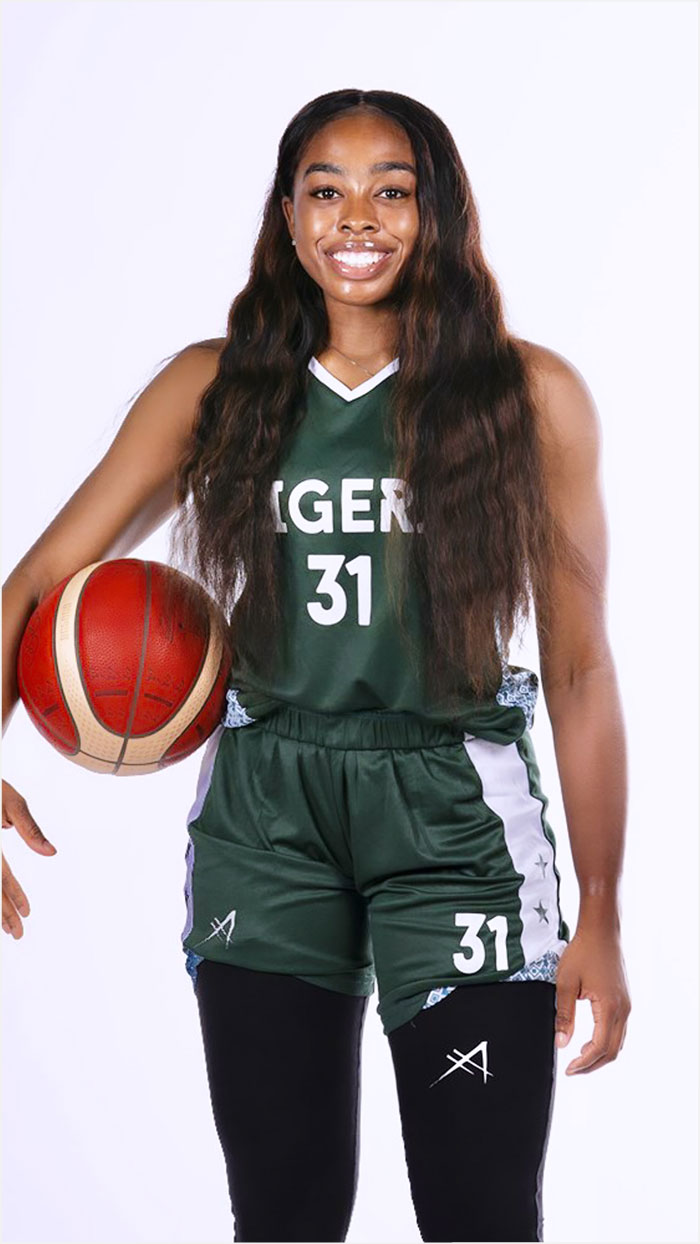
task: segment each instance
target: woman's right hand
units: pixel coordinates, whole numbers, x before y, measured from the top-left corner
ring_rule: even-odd
[[[56,853],[56,849],[46,838],[30,812],[25,799],[11,784],[2,779],[2,828],[14,827],[31,848],[39,853],[48,855]],[[26,895],[14,876],[3,851],[2,858],[2,929],[18,939],[23,936],[23,928],[20,916],[28,916],[30,909]]]

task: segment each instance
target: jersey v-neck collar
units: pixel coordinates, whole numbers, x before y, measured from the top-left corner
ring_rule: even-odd
[[[317,379],[346,401],[352,401],[369,393],[378,385],[390,375],[397,371],[399,366],[399,357],[395,358],[383,368],[358,386],[351,388],[346,385],[331,373],[313,355],[308,364],[308,368]]]

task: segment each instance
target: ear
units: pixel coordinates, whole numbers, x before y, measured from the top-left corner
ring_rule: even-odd
[[[282,209],[290,231],[290,236],[294,236],[295,229],[294,226],[294,213],[293,200],[288,196],[283,196],[281,200]]]

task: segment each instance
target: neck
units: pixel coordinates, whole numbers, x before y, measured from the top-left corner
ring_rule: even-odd
[[[370,368],[383,358],[388,362],[396,356],[397,321],[395,310],[385,307],[355,307],[327,300],[327,308],[329,329],[327,342],[351,359]]]

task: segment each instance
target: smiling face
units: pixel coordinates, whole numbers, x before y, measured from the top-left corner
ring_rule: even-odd
[[[375,305],[388,297],[417,240],[419,228],[416,162],[406,131],[381,113],[355,110],[327,123],[310,141],[302,154],[296,171],[292,198],[285,196],[281,201],[300,263],[329,299],[356,306]]]

